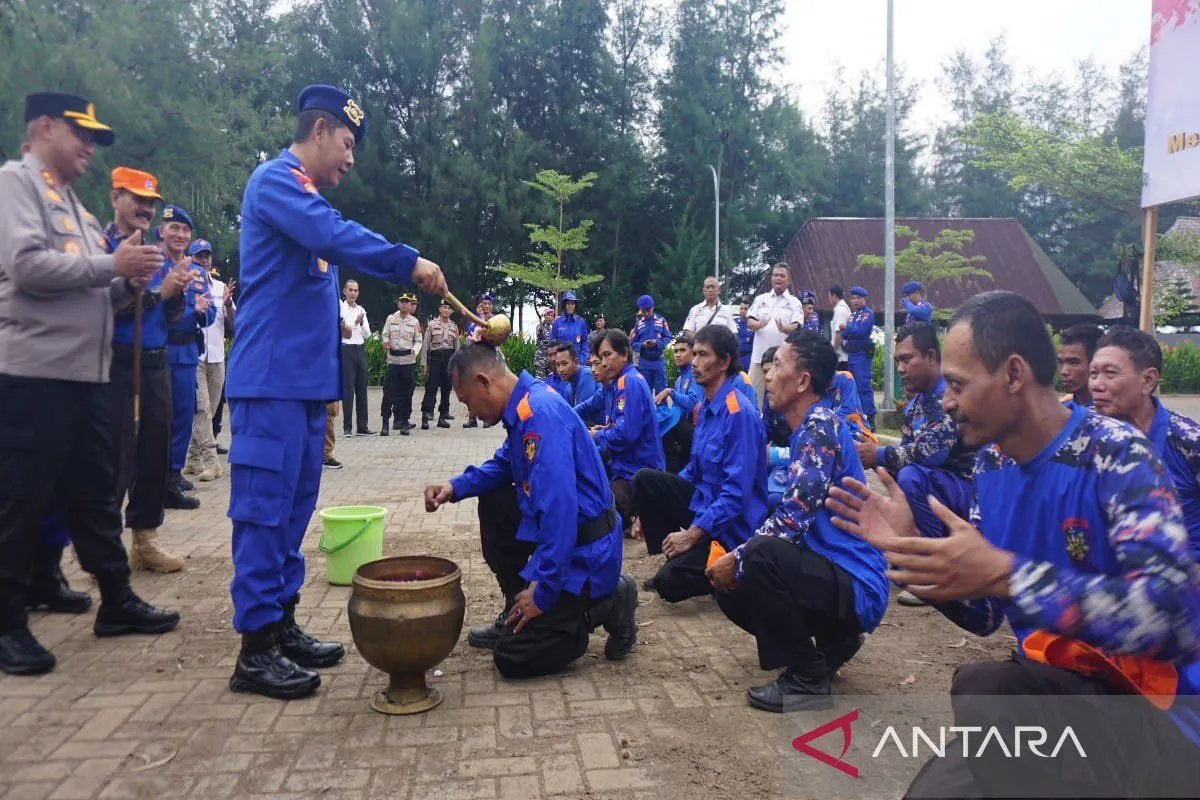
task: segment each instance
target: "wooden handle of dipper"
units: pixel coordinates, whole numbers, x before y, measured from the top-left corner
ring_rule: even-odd
[[[488,322],[473,312],[467,309],[465,305],[451,292],[447,291],[445,295],[446,300],[461,313],[471,321],[484,328],[488,328]]]

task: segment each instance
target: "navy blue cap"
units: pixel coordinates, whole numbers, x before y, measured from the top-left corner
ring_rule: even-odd
[[[569,301],[573,302],[577,302],[577,297],[574,291],[567,290],[569,291],[564,292],[561,299],[563,303]]]
[[[855,286],[850,289],[850,294],[856,296],[862,297],[864,298],[868,297],[868,293],[863,287],[859,286]]]
[[[803,290],[800,297],[802,303],[811,303],[815,304],[816,300],[816,296],[812,291],[808,290]]]
[[[201,239],[197,239],[187,248],[187,256],[194,256],[202,252],[213,253],[213,247],[207,240]]]
[[[182,222],[186,224],[194,230],[194,225],[190,216],[185,210],[178,206],[173,204],[168,204],[163,211],[162,218],[163,222]]]
[[[494,296],[490,293],[484,293],[479,296],[477,300],[477,304],[485,301],[494,303]]]
[[[324,111],[335,117],[349,128],[354,135],[356,144],[366,135],[366,124],[365,113],[360,105],[347,93],[333,86],[317,84],[308,86],[300,93],[297,103],[298,112],[302,112],[314,109]]]
[[[907,295],[923,290],[922,284],[916,281],[910,281],[901,286],[901,292],[903,295]]]
[[[654,300],[650,295],[646,294],[639,297],[636,302],[638,308],[642,310],[649,310],[654,308]]]

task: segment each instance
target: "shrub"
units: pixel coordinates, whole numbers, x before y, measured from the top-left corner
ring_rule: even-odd
[[[501,350],[509,367],[514,373],[519,374],[522,370],[529,371],[532,375],[535,349],[535,341],[515,333],[502,345]]]
[[[383,386],[386,378],[387,356],[380,334],[374,334],[364,342],[364,351],[368,373],[368,384],[372,386]],[[419,356],[416,371],[416,386],[423,386],[425,382],[425,376],[420,364]]]
[[[1171,347],[1163,347],[1164,366],[1160,388],[1163,393],[1174,394],[1189,394],[1200,393],[1200,349],[1190,344],[1182,344]]]

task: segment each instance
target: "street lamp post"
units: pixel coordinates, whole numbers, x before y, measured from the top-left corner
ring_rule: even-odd
[[[720,236],[719,210],[720,200],[720,177],[724,147],[729,135],[728,130],[722,130],[720,136],[721,144],[719,149],[717,166],[708,165],[713,178],[714,192],[714,273],[719,285],[720,281],[719,246]]]
[[[893,355],[895,327],[895,104],[894,58],[893,47],[893,0],[888,0],[886,62],[887,88],[885,178],[885,241],[884,322],[885,334],[884,357],[884,409],[890,411],[894,409],[894,366]]]

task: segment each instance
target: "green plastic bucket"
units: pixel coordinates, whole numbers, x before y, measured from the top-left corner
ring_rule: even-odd
[[[317,547],[326,555],[327,576],[330,583],[336,585],[351,585],[356,571],[362,565],[382,558],[384,520],[387,514],[386,508],[374,506],[346,506],[329,508],[319,511],[324,527]]]

